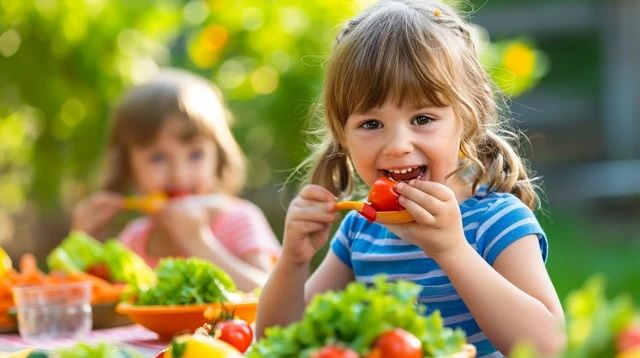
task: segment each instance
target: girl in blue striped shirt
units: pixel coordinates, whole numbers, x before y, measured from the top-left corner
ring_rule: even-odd
[[[511,143],[513,137],[500,113],[499,96],[478,60],[470,26],[453,10],[438,0],[388,0],[377,3],[347,23],[338,37],[327,68],[323,98],[323,136],[315,154],[306,162],[312,164],[310,182],[290,204],[286,219],[282,254],[261,296],[257,325],[258,336],[267,326],[288,324],[300,318],[307,302],[315,293],[341,289],[354,280],[370,282],[375,275],[384,274],[391,279],[411,280],[423,287],[419,300],[427,306],[428,313],[439,310],[447,326],[462,328],[477,349],[479,357],[503,357],[518,341],[529,341],[541,354],[552,355],[562,350],[565,343],[563,310],[544,265],[547,255],[547,239],[532,211],[540,204],[532,178]],[[336,216],[336,196],[348,196],[358,181],[370,186],[382,175],[399,182],[395,188],[401,203],[416,221],[405,224],[384,225],[368,221],[354,211],[347,215],[331,241],[331,249],[315,272],[310,274],[309,260],[326,243]]]

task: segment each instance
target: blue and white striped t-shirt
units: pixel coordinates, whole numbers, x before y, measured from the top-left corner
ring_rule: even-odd
[[[418,301],[427,307],[426,315],[439,310],[444,320],[445,325],[454,328],[459,327],[466,332],[468,342],[474,344],[478,351],[478,357],[504,357],[493,346],[479,328],[466,306],[459,296],[448,278],[435,261],[428,257],[419,247],[402,240],[379,224],[371,223],[355,212],[350,212],[342,222],[331,243],[332,250],[343,262],[351,268],[357,281],[371,283],[375,275],[383,274],[390,279],[402,279],[412,281],[424,287]],[[465,236],[470,245],[491,265],[505,248],[515,241],[527,235],[533,234],[538,235],[542,257],[546,261],[547,256],[547,240],[539,223],[531,210],[515,196],[505,193],[487,192],[485,187],[480,187],[474,196],[460,203]]]

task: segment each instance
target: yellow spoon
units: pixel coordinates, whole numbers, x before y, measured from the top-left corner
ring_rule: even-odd
[[[413,218],[407,210],[395,211],[376,211],[369,203],[360,201],[340,201],[336,203],[336,210],[356,210],[370,222],[377,222],[383,224],[397,224],[413,222]]]

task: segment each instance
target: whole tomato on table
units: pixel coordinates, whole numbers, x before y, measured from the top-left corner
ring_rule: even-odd
[[[253,341],[253,332],[249,324],[244,320],[235,318],[218,322],[213,326],[213,333],[214,337],[226,342],[233,346],[239,351],[243,353],[246,351]]]
[[[323,347],[316,351],[309,356],[312,358],[360,358],[356,352],[349,348],[338,345],[329,345],[324,347]]]
[[[423,358],[422,344],[420,340],[413,334],[401,328],[395,328],[381,334],[375,341],[372,349],[367,358],[384,358],[388,357],[401,358]]]

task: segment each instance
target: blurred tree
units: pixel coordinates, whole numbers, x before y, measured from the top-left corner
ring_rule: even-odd
[[[156,68],[158,63],[168,62],[170,54],[165,45],[175,37],[183,21],[180,1],[122,1],[74,0],[56,1],[8,0],[0,3],[0,53],[3,57],[0,66],[0,207],[17,212],[27,197],[43,208],[58,208],[61,202],[62,193],[69,193],[79,183],[85,183],[95,171],[105,131],[108,108],[123,88]]]

